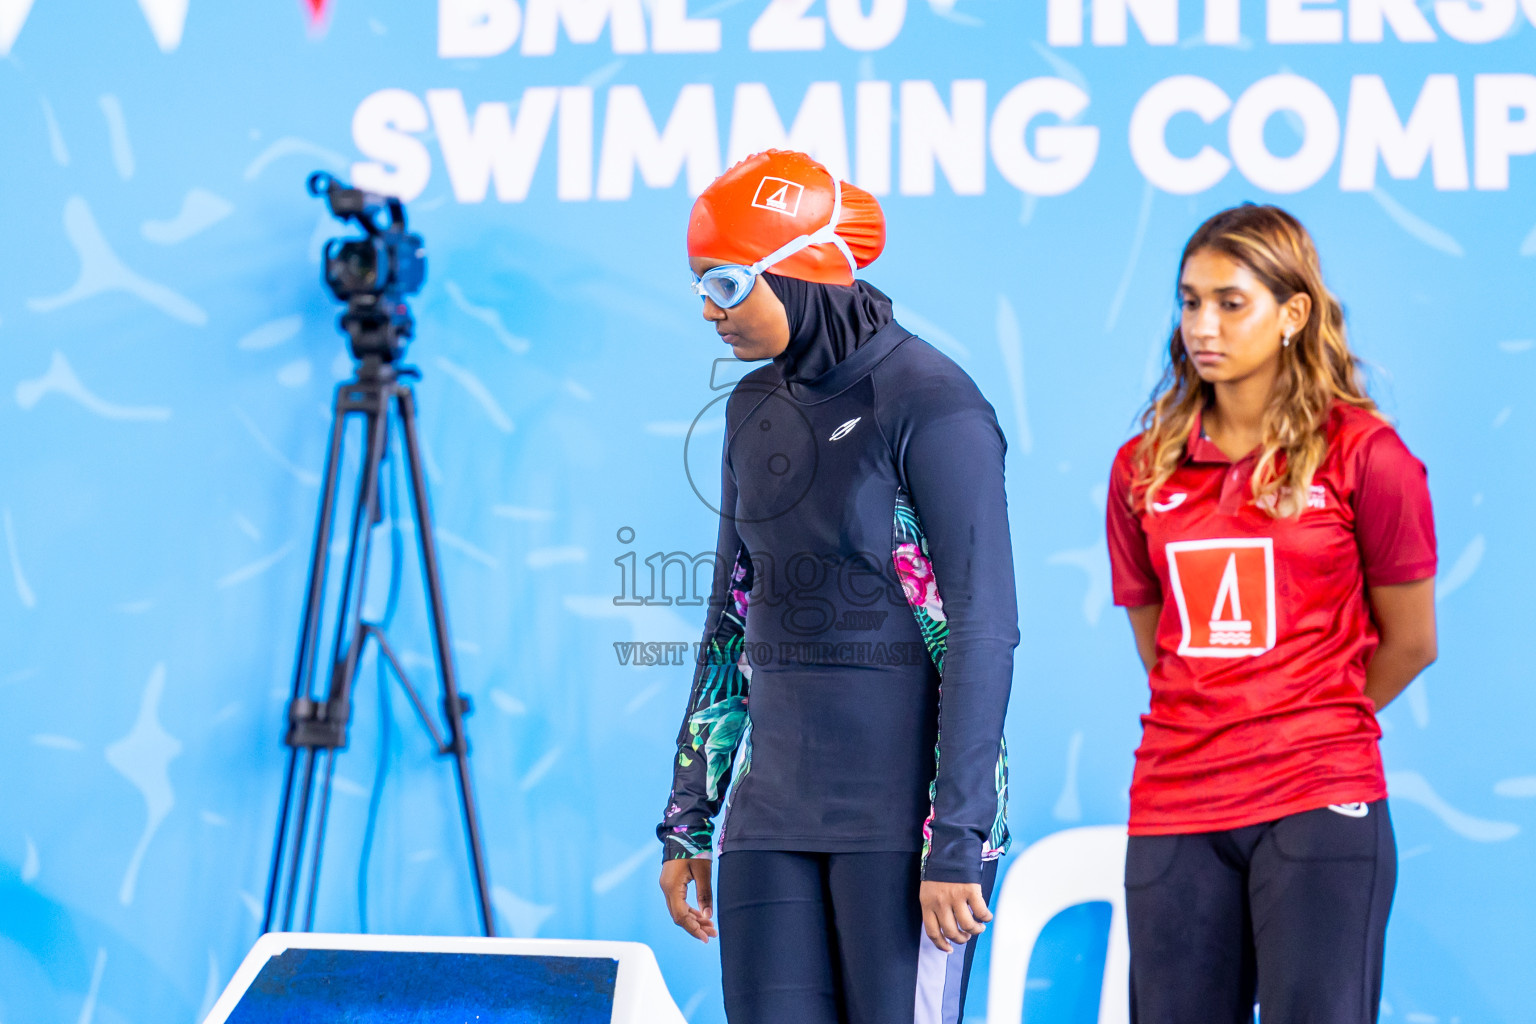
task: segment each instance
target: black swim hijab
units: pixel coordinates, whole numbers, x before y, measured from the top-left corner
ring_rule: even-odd
[[[892,302],[882,291],[859,279],[849,286],[815,283],[767,272],[762,275],[786,309],[791,337],[785,351],[773,359],[786,381],[807,382],[821,376],[871,338],[892,321]]]

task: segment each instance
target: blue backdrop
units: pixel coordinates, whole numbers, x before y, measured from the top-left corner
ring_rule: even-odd
[[[683,445],[690,423],[715,398],[717,345],[687,290],[682,239],[691,194],[741,151],[789,138],[883,194],[890,248],[866,276],[896,298],[899,318],[961,362],[995,405],[1005,432],[1022,629],[1011,717],[1014,834],[1023,844],[1072,825],[1121,822],[1146,685],[1110,590],[1101,523],[1109,462],[1160,368],[1179,247],[1201,218],[1243,198],[1282,201],[1312,228],[1381,402],[1429,469],[1440,539],[1440,662],[1382,717],[1402,866],[1389,943],[1384,1020],[1514,1022],[1532,1018],[1536,796],[1531,612],[1536,261],[1536,2],[1251,2],[930,0],[692,0],[617,0],[444,0],[436,4],[0,1],[0,245],[0,997],[0,1022],[192,1022],[211,1002],[256,934],[283,763],[282,732],[332,388],[351,368],[318,277],[318,248],[338,227],[301,185],[317,166],[407,194],[432,259],[413,352],[457,658],[477,711],[469,723],[503,934],[638,939],[654,945],[676,999],[694,1022],[721,1022],[716,955],[670,925],[655,887],[658,820],[690,670],[622,663],[615,643],[697,640],[699,606],[619,603],[622,571],[656,553],[709,551],[714,517],[689,486]],[[319,928],[359,926],[358,855],[377,762],[388,762],[366,896],[372,930],[473,932],[453,783],[396,693],[382,706],[370,662],[362,673],[351,749],[341,757]],[[1106,917],[1091,906],[1061,915],[1037,949],[1024,1016],[1032,1022],[1093,1020]],[[394,633],[409,665],[431,684],[418,577],[411,562]],[[718,456],[719,426],[706,412],[688,455],[706,468]],[[381,750],[381,706],[394,722]]]

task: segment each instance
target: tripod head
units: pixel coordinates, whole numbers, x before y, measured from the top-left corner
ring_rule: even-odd
[[[401,200],[356,189],[319,170],[308,177],[307,188],[312,196],[325,196],[331,214],[345,223],[356,222],[364,235],[332,238],[325,244],[322,277],[334,297],[348,306],[338,323],[347,336],[353,357],[376,372],[399,361],[414,333],[414,319],[405,298],[420,291],[426,275],[425,245],[420,235],[408,232],[405,208]]]

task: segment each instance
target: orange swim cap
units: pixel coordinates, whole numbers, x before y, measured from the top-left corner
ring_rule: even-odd
[[[885,241],[885,220],[877,200],[868,192],[837,180],[824,166],[804,153],[771,149],[743,159],[714,181],[696,200],[690,216],[687,239],[688,255],[750,266],[804,236],[821,235],[815,242],[773,264],[773,272],[809,282],[852,285],[855,269],[869,265],[882,253]]]

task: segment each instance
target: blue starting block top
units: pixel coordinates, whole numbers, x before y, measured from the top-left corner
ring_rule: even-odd
[[[203,1024],[632,1024],[683,1024],[684,1019],[668,993],[649,947],[636,942],[280,933],[270,933],[258,939]]]

